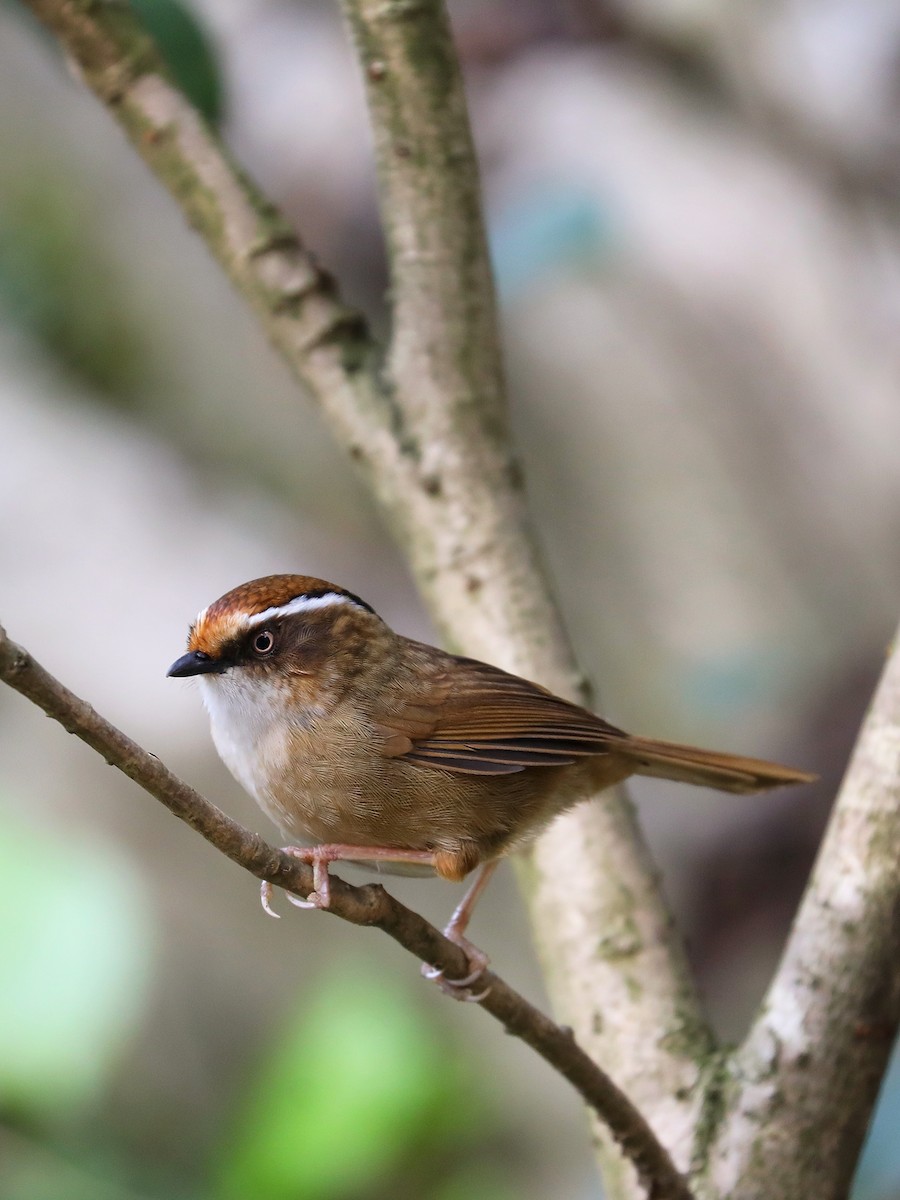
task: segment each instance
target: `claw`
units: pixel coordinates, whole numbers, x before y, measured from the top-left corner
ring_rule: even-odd
[[[488,964],[488,958],[481,954],[480,958],[484,961],[477,961],[473,970],[463,978],[450,980],[445,977],[443,969],[429,964],[423,964],[421,971],[423,977],[432,981],[439,981],[442,988],[449,987],[463,989],[472,985],[483,973]]]
[[[273,885],[266,881],[262,881],[260,889],[260,898],[262,906],[267,915],[276,919],[280,919],[280,915],[272,906],[272,901],[274,894],[274,890]]]
[[[491,993],[491,987],[490,985],[481,992],[477,994],[469,993],[463,996],[456,996],[456,998],[464,1002],[471,1002],[476,1003],[485,999]]]
[[[321,854],[320,848],[286,846],[282,848],[284,852],[308,864],[313,866],[315,889],[304,899],[286,891],[287,900],[296,907],[304,909],[323,909],[329,907],[330,895],[328,868],[328,858]],[[272,906],[274,891],[273,885],[267,882],[262,882],[260,894],[262,907],[269,916],[279,918],[280,914],[276,912]]]
[[[491,990],[490,984],[477,994],[472,993],[469,988],[482,974],[483,969],[474,972],[459,980],[452,980],[444,978],[440,972],[435,976],[427,976],[430,978],[434,978],[442,992],[446,995],[458,1001],[465,1002],[479,1002],[488,996]]]
[[[458,935],[450,926],[444,933],[465,952],[471,972],[459,979],[446,979],[443,969],[429,964],[422,964],[421,973],[424,978],[436,982],[445,994],[460,1001],[477,1002],[484,999],[490,992],[490,986],[475,996],[466,990],[482,976],[489,964],[489,959],[485,954],[466,939]]]

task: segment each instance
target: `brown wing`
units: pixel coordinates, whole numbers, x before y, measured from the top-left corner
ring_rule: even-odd
[[[414,699],[378,716],[378,723],[385,736],[384,753],[426,767],[463,774],[498,775],[518,772],[528,767],[568,765],[583,756],[608,753],[625,734],[588,711],[561,699],[537,685],[477,661],[446,655],[423,646],[417,658],[416,680],[428,679]]]

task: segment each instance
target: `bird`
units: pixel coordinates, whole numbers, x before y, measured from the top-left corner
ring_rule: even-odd
[[[231,773],[293,844],[285,849],[313,866],[314,889],[305,900],[289,896],[300,907],[327,908],[330,903],[329,864],[343,860],[400,873],[430,873],[455,882],[481,869],[444,931],[465,950],[472,970],[453,985],[468,986],[487,965],[487,957],[465,937],[472,910],[500,859],[533,839],[553,818],[582,800],[633,775],[658,777],[734,793],[755,793],[816,778],[806,772],[760,760],[628,734],[587,709],[500,668],[416,641],[397,633],[357,594],[324,580],[296,573],[258,578],[231,589],[200,612],[188,631],[187,650],[168,670],[169,677],[197,677],[217,751]],[[262,884],[262,905],[273,916],[271,884]]]

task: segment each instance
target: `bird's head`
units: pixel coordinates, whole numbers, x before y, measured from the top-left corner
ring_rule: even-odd
[[[288,688],[297,690],[297,702],[310,701],[310,688],[332,686],[356,672],[366,658],[368,647],[389,631],[371,607],[353,593],[321,579],[299,575],[275,575],[257,579],[232,589],[201,611],[190,628],[186,653],[173,663],[166,674],[173,677],[201,676],[213,688],[218,680],[229,688],[271,688],[274,694]]]

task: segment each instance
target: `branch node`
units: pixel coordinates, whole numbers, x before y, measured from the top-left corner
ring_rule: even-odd
[[[311,354],[318,349],[331,344],[362,338],[366,332],[365,318],[356,310],[342,306],[331,311],[326,321],[303,341],[302,350],[304,354]],[[288,299],[282,307],[289,310],[296,301]],[[345,358],[345,367],[351,367]]]

